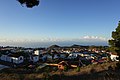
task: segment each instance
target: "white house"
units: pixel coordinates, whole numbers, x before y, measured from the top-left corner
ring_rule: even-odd
[[[66,54],[68,53],[60,53],[60,58],[64,58],[62,59],[66,58]]]
[[[112,61],[118,61],[120,60],[116,59],[120,57],[117,55],[111,54],[110,57]]]
[[[40,55],[40,51],[39,50],[35,50],[34,53],[36,55]]]
[[[48,60],[51,60],[52,59],[52,55],[48,54],[46,54]]]
[[[24,59],[23,56],[16,56],[9,54],[11,55],[2,55],[0,58],[1,60],[14,63],[18,64],[23,63]]]
[[[17,53],[12,54],[8,55],[7,61],[10,62],[14,63],[19,64],[24,62],[24,58],[21,54]]]
[[[39,60],[40,51],[39,50],[35,50],[30,57],[30,61],[36,62],[40,61]]]
[[[11,62],[12,62],[12,57],[8,56],[6,57],[6,61]]]
[[[43,55],[41,59],[44,61],[47,60],[52,60],[52,55],[46,53],[44,54]]]
[[[56,59],[60,58],[59,54],[54,54],[54,59]]]
[[[71,53],[70,55],[69,53],[68,59],[73,59],[77,58],[78,55],[76,54]]]
[[[7,61],[7,58],[10,53],[7,51],[3,51],[0,57],[1,60],[6,61]]]
[[[31,55],[30,60],[34,62],[40,61],[39,60],[39,56],[37,55]]]
[[[2,54],[0,58],[1,60],[6,61],[7,59],[7,55]]]
[[[14,61],[12,62],[18,64],[23,63],[24,59],[23,56],[18,56],[20,57],[12,57],[11,61]]]

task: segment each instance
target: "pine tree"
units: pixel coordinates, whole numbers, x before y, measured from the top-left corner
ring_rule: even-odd
[[[115,30],[115,31],[112,32],[112,39],[109,40],[110,50],[116,52],[119,56],[120,54],[120,20],[117,27]]]
[[[38,0],[18,0],[18,2],[22,5],[24,5],[25,4],[27,8],[31,8],[35,6],[38,6],[40,1]]]

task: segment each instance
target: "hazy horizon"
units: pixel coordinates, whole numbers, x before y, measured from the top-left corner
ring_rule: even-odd
[[[34,40],[25,40],[27,39],[23,40],[18,39],[20,40],[7,40],[3,39],[5,40],[0,40],[0,45],[3,46],[12,46],[27,47],[35,48],[40,47],[48,47],[52,45],[66,46],[70,46],[74,44],[81,45],[88,45],[103,46],[107,46],[108,44],[108,39],[107,39],[100,37],[90,36],[86,36],[82,38],[72,39],[52,39],[48,38],[50,39],[36,40],[32,41]]]

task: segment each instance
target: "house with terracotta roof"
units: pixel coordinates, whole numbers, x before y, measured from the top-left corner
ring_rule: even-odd
[[[66,61],[60,61],[62,62],[58,63],[58,69],[60,70],[64,70],[66,68],[64,67],[70,68],[71,67],[70,63],[69,63]]]

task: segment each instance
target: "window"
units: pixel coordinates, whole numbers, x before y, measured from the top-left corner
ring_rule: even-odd
[[[20,57],[20,61],[21,60],[24,58]]]

